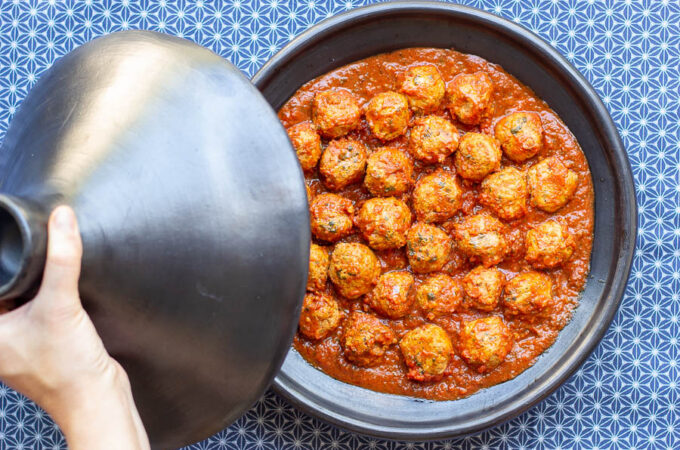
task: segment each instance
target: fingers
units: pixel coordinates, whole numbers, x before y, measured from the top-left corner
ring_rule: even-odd
[[[80,273],[82,250],[82,245],[75,214],[71,208],[66,206],[59,206],[51,214],[48,225],[48,239],[46,263],[42,283],[38,294],[35,299],[36,305],[46,302],[50,308],[59,308],[80,307],[80,301],[78,291],[78,281]]]

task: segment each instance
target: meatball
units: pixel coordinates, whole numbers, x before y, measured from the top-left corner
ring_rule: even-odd
[[[367,105],[366,114],[366,119],[373,134],[381,140],[386,141],[394,139],[406,133],[411,116],[407,100],[405,96],[396,92],[388,91],[374,96]]]
[[[453,348],[450,339],[445,330],[435,324],[426,324],[409,331],[404,335],[399,344],[408,370],[407,377],[416,381],[435,381],[441,378],[447,367],[453,352]]]
[[[374,198],[370,199],[363,204],[360,209],[355,222],[358,227],[371,248],[378,250],[383,250],[403,247],[406,243],[406,235],[411,225],[412,216],[410,210],[406,204],[402,201],[392,197],[385,198]]]
[[[494,137],[485,134],[470,132],[465,134],[461,140],[455,159],[455,165],[457,172],[461,177],[474,181],[480,181],[490,173],[499,169],[502,155],[499,143]]]
[[[342,344],[345,356],[348,360],[356,365],[365,367],[377,365],[382,359],[389,347],[397,342],[396,334],[386,325],[373,315],[357,311],[353,311],[345,322],[342,338]]]
[[[479,261],[486,267],[500,263],[508,252],[508,245],[504,236],[504,226],[499,220],[488,214],[476,214],[465,218],[464,220],[454,225],[454,235],[459,249],[464,253],[469,256],[471,261],[475,262]]]
[[[325,337],[335,329],[339,325],[342,315],[337,302],[332,296],[324,293],[308,293],[304,298],[299,323],[300,332],[308,338],[317,340]]]
[[[491,79],[485,72],[477,72],[473,74],[459,74],[451,81],[447,87],[447,93],[448,107],[451,115],[456,117],[462,123],[468,125],[473,125],[477,124],[485,117],[489,115],[490,104],[493,91],[493,84]]]
[[[413,183],[413,164],[410,158],[403,151],[393,148],[381,148],[371,154],[368,158],[366,169],[366,174],[364,180],[364,185],[372,195],[384,197],[387,196],[399,196],[407,192]]]
[[[538,272],[527,272],[516,276],[506,284],[503,297],[503,303],[507,315],[516,315],[532,316],[544,311],[552,301],[552,280],[548,275]]]
[[[415,158],[429,164],[442,163],[446,157],[457,150],[459,142],[459,136],[458,131],[452,123],[447,120],[437,116],[431,115],[417,119],[410,132],[409,141],[409,151]]]
[[[330,242],[334,242],[348,235],[352,232],[353,224],[352,217],[354,213],[354,208],[353,204],[350,200],[338,195],[330,193],[317,195],[311,202],[310,209],[310,224],[311,230],[314,236],[319,239]]]
[[[527,173],[527,179],[530,195],[530,204],[547,212],[555,212],[565,205],[573,195],[576,190],[578,183],[578,175],[574,172],[570,170],[556,157],[550,157],[541,161],[530,168]]]
[[[504,277],[501,271],[496,268],[486,268],[483,266],[478,266],[469,272],[462,280],[462,285],[465,292],[465,305],[483,311],[490,311],[496,308],[499,302],[503,287]]]
[[[303,170],[308,171],[314,169],[321,155],[321,139],[312,123],[307,121],[294,125],[287,130],[290,139],[297,154],[298,159]]]
[[[445,92],[445,85],[440,73],[436,66],[429,64],[410,67],[405,74],[400,88],[401,92],[407,96],[409,105],[415,112],[422,113],[432,112],[438,108],[444,98]]]
[[[572,256],[575,244],[574,239],[563,224],[554,220],[549,220],[526,232],[526,259],[535,269],[548,269],[556,267],[562,264]]]
[[[367,246],[359,243],[338,243],[332,252],[329,269],[329,275],[338,292],[343,296],[350,299],[357,298],[371,291],[377,280],[381,271],[381,267],[377,257]]]
[[[536,155],[543,147],[543,130],[541,120],[538,114],[531,112],[517,112],[508,115],[499,120],[495,127],[495,136],[499,141],[506,156],[511,160],[517,162],[522,162]]]
[[[459,354],[467,363],[475,368],[477,372],[484,373],[492,370],[501,364],[511,350],[514,344],[512,334],[501,318],[496,316],[491,316],[467,322],[463,326],[459,338]]]
[[[526,214],[527,210],[526,200],[527,198],[527,187],[525,174],[513,167],[507,167],[500,171],[487,176],[481,184],[481,192],[479,198],[480,202],[491,209],[500,218],[506,220],[514,220],[520,218]]]
[[[351,139],[342,138],[330,142],[321,157],[319,168],[320,173],[325,186],[332,190],[339,190],[362,179],[366,165],[367,151],[365,147],[361,142]]]
[[[447,234],[442,230],[432,225],[424,223],[415,223],[409,230],[407,236],[407,256],[412,270],[417,273],[426,273],[440,270],[449,260],[451,245],[451,240]]]
[[[461,200],[462,192],[456,180],[455,174],[438,168],[435,172],[420,178],[415,187],[412,199],[414,211],[418,220],[421,221],[431,223],[443,222],[452,217],[461,205]]]
[[[420,308],[426,313],[426,317],[430,320],[440,316],[450,315],[454,312],[460,304],[462,299],[462,291],[459,282],[447,275],[441,273],[430,276],[416,288],[416,300]]]
[[[381,315],[391,319],[395,319],[400,318],[408,314],[414,301],[414,277],[408,271],[393,271],[381,275],[376,286],[373,290],[367,297],[367,301],[373,310]]]
[[[328,276],[329,258],[328,252],[326,248],[312,243],[310,248],[309,267],[307,286],[307,291],[322,291],[326,286]]]
[[[316,93],[313,101],[312,110],[313,121],[320,133],[326,138],[333,139],[346,135],[350,131],[358,128],[361,122],[361,109],[358,101],[353,94],[346,90],[342,89],[331,89],[325,91]]]

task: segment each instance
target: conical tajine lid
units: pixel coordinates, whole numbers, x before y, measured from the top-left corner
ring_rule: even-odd
[[[130,376],[135,400],[154,447],[176,447],[206,438],[232,422],[263,393],[280,366],[292,339],[305,286],[309,243],[308,214],[302,174],[286,134],[268,103],[238,70],[214,53],[187,41],[154,32],[119,32],[87,43],[55,63],[31,90],[12,121],[0,152],[0,299],[28,298],[39,282],[44,264],[46,217],[55,205],[65,203],[75,208],[83,238],[84,254],[80,287],[83,302],[112,356],[124,366]]]

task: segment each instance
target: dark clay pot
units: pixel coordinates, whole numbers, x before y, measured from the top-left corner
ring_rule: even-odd
[[[479,431],[512,418],[546,397],[571,375],[590,354],[606,331],[617,309],[625,287],[635,246],[636,228],[636,207],[633,180],[626,153],[607,110],[589,84],[559,53],[533,34],[507,20],[475,9],[439,3],[386,3],[356,10],[328,19],[296,38],[263,67],[252,80],[276,110],[307,81],[350,62],[383,52],[418,46],[451,48],[480,56],[502,67],[532,89],[556,111],[576,136],[589,162],[595,188],[595,236],[589,277],[572,320],[562,331],[554,345],[543,354],[532,367],[513,379],[457,401],[435,402],[375,392],[340,382],[311,367],[292,349],[274,383],[276,390],[305,411],[353,431],[394,439],[420,440],[451,437]]]
[[[12,121],[0,152],[0,299],[29,299],[39,282],[45,258],[47,216],[56,204],[70,204],[77,214],[84,246],[80,291],[83,301],[111,355],[121,363],[130,376],[134,397],[154,448],[173,448],[206,438],[238,418],[268,387],[290,345],[305,287],[309,246],[308,212],[302,174],[286,134],[268,103],[237,69],[213,53],[187,41],[152,32],[123,32],[96,39],[60,59],[35,85]]]

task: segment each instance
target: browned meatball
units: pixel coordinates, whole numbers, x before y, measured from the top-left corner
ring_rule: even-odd
[[[472,366],[480,373],[488,372],[499,366],[503,361],[511,350],[514,344],[512,334],[501,318],[494,316],[490,316],[465,323],[461,331],[459,339],[459,351],[460,355],[468,364]]]
[[[361,109],[357,99],[353,94],[344,89],[332,89],[316,93],[313,101],[312,110],[313,121],[319,131],[324,137],[332,139],[340,137],[357,128],[361,122]]]
[[[503,297],[503,304],[508,315],[515,315],[534,316],[546,309],[552,301],[552,280],[548,275],[538,272],[527,272],[516,276],[506,284]]]
[[[414,301],[414,277],[408,271],[393,271],[381,275],[376,286],[366,299],[371,308],[379,314],[388,318],[395,319],[400,318],[408,314]]]
[[[357,243],[338,243],[332,252],[329,269],[329,275],[337,291],[343,296],[350,299],[357,298],[370,292],[377,281],[381,271],[381,266],[376,256],[367,246]]]
[[[493,83],[489,76],[483,72],[477,72],[473,74],[459,74],[448,84],[447,89],[448,108],[452,116],[456,117],[460,122],[469,125],[473,125],[477,124],[485,117],[489,115],[490,103],[493,90]]]
[[[346,236],[352,232],[353,224],[352,217],[354,213],[354,208],[353,204],[350,200],[338,195],[329,193],[317,195],[311,202],[310,209],[310,224],[311,230],[314,236],[319,239],[330,242],[334,242]]]
[[[506,220],[514,220],[520,218],[526,214],[527,210],[526,199],[527,201],[527,187],[525,174],[514,167],[507,167],[500,171],[487,176],[481,184],[481,191],[479,199],[482,204],[488,207],[499,217]]]
[[[465,292],[465,305],[483,311],[491,311],[497,307],[503,289],[504,277],[501,271],[496,268],[486,268],[483,266],[478,266],[469,272],[462,280],[462,285]]]
[[[308,171],[314,169],[321,155],[321,140],[314,126],[311,122],[306,121],[297,124],[291,127],[287,131],[290,139],[297,154],[298,159],[303,170]]]
[[[437,116],[431,115],[417,119],[410,132],[409,143],[409,151],[415,158],[429,164],[442,163],[448,155],[452,154],[458,148],[459,138],[458,131],[452,123],[447,120]]]
[[[409,105],[415,112],[422,113],[432,112],[438,108],[444,98],[445,92],[445,85],[440,73],[436,66],[429,64],[410,67],[405,74],[400,88],[401,92],[407,96]]]
[[[402,201],[392,197],[385,198],[374,198],[370,199],[363,204],[360,209],[355,222],[358,227],[371,248],[378,250],[383,250],[403,247],[406,243],[406,235],[411,224],[412,219],[410,210],[406,204]]]
[[[471,261],[475,262],[480,261],[486,268],[499,263],[504,259],[508,251],[508,246],[504,234],[504,227],[502,223],[492,216],[487,214],[478,214],[469,216],[454,226],[454,235],[459,249],[469,256]]]
[[[426,317],[430,320],[440,316],[450,315],[454,312],[460,304],[462,299],[462,290],[459,282],[447,275],[439,273],[429,277],[416,288],[416,300],[420,308],[426,313]]]
[[[353,311],[345,322],[342,337],[342,344],[345,356],[348,360],[356,365],[365,367],[377,365],[382,359],[389,347],[397,342],[396,334],[386,325],[373,315],[357,311]]]
[[[414,211],[418,220],[421,221],[431,223],[443,222],[452,217],[461,205],[461,201],[462,191],[457,182],[455,174],[438,168],[435,172],[420,178],[415,187],[412,198]]]
[[[324,185],[333,190],[339,190],[362,179],[366,165],[367,155],[367,151],[364,145],[357,140],[341,138],[330,142],[321,157],[319,169]]]
[[[409,190],[413,182],[413,163],[407,154],[400,150],[388,147],[386,148],[381,148],[371,154],[368,158],[366,169],[366,174],[364,180],[364,185],[372,195],[384,197],[389,196],[400,196]]]
[[[474,181],[480,181],[490,173],[499,169],[502,155],[499,143],[494,137],[485,134],[470,132],[464,135],[460,142],[457,154],[455,156],[455,165],[457,172],[461,177]]]
[[[307,337],[311,339],[320,339],[325,337],[339,325],[342,315],[337,302],[332,296],[324,293],[308,293],[304,299],[300,316],[299,325],[300,332]]]
[[[449,260],[451,245],[451,240],[445,232],[435,226],[421,222],[413,225],[409,230],[407,236],[407,256],[412,270],[417,273],[426,273],[440,270]]]
[[[307,291],[321,291],[325,289],[328,276],[329,258],[328,252],[326,248],[312,243],[310,248],[309,269],[307,285]]]
[[[517,162],[522,162],[536,155],[543,147],[543,130],[541,120],[538,114],[531,112],[515,112],[504,117],[495,125],[495,136],[500,141],[503,151],[510,160]]]
[[[530,168],[527,173],[527,180],[531,197],[530,204],[547,212],[555,212],[565,205],[572,197],[578,185],[578,175],[574,172],[570,170],[556,157],[550,157],[541,161]]]
[[[534,268],[541,269],[550,269],[561,265],[571,257],[574,251],[575,242],[571,235],[563,224],[555,220],[549,220],[526,232],[526,259]]]
[[[396,92],[388,91],[374,96],[367,105],[366,114],[366,119],[373,134],[381,140],[386,141],[394,139],[406,133],[411,116],[411,113],[408,107],[408,102],[405,96]]]
[[[453,352],[453,347],[449,337],[445,330],[435,324],[426,324],[410,331],[404,335],[399,344],[408,370],[407,377],[416,381],[435,381],[440,379],[446,370]]]

